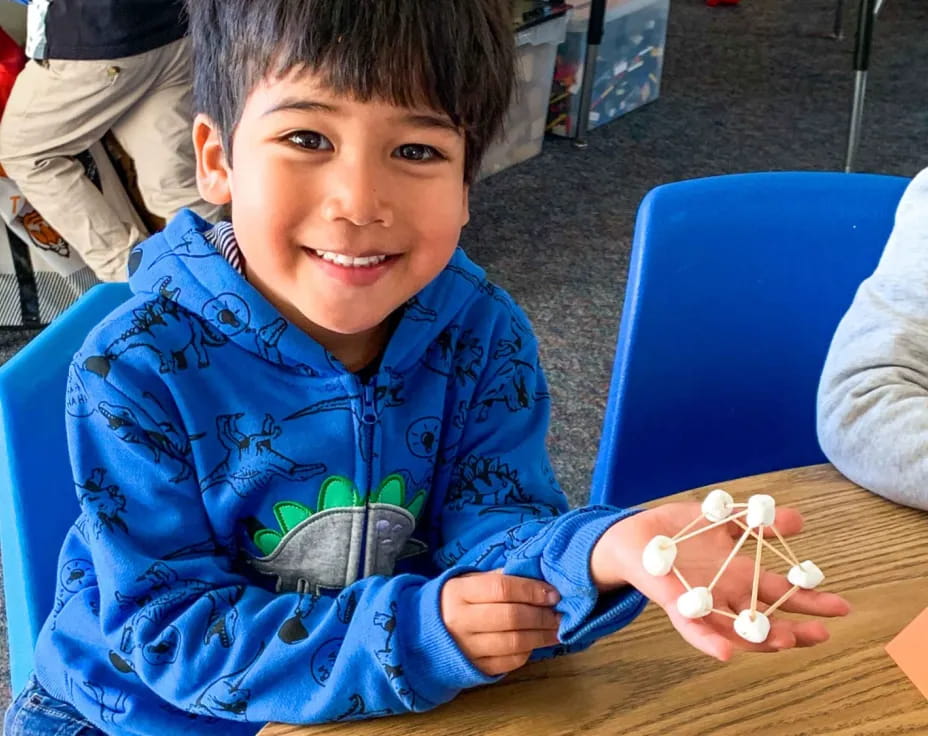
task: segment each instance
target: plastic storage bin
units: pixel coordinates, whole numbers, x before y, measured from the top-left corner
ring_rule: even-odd
[[[670,0],[609,0],[606,10],[603,38],[599,48],[593,78],[589,129],[597,127],[658,98],[659,94]],[[558,135],[575,136],[579,116],[580,96],[587,50],[587,36],[590,8],[589,1],[574,8],[569,17],[565,42],[558,49],[556,68],[551,94],[547,130]]]
[[[480,171],[481,177],[492,174],[537,155],[541,150],[545,131],[550,93],[558,47],[566,39],[567,15],[548,19],[517,34],[517,82],[513,102],[507,114],[502,140],[493,143],[487,150]]]

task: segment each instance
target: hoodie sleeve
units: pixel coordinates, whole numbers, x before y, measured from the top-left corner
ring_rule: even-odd
[[[98,600],[86,604],[97,613],[105,644],[156,696],[187,713],[240,721],[308,723],[429,709],[454,697],[461,689],[493,681],[476,670],[459,650],[440,621],[439,592],[448,574],[431,579],[410,574],[364,578],[333,596],[272,592],[252,583],[235,560],[233,541],[218,535],[206,511],[191,460],[194,454],[180,414],[161,397],[159,420],[150,401],[129,397],[166,393],[159,380],[140,376],[138,368],[117,361],[105,379],[75,362],[70,369],[68,435],[73,474],[85,516],[100,521],[85,538],[97,578]],[[84,678],[80,662],[63,663],[73,680]]]
[[[563,614],[559,638],[575,650],[630,623],[642,610],[647,600],[630,586],[601,596],[592,581],[588,565],[594,545],[608,528],[635,511],[599,506],[568,510],[567,500],[554,477],[545,446],[550,402],[548,388],[539,360],[536,340],[525,316],[506,294],[496,293],[506,306],[486,346],[490,356],[471,403],[439,516],[443,543],[434,556],[439,566],[470,565],[485,571],[502,568],[504,573],[544,580],[557,589],[562,598],[556,609]]]
[[[862,283],[850,308],[837,328],[826,361],[818,392],[817,423],[819,441],[828,459],[851,480],[893,501],[928,510],[928,169],[912,180],[899,205],[894,228],[876,271]]]

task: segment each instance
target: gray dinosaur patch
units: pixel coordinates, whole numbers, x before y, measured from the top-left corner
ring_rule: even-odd
[[[341,589],[353,583],[358,577],[361,549],[365,550],[362,577],[373,575],[391,575],[398,559],[420,553],[426,546],[410,538],[415,528],[415,517],[404,508],[376,503],[366,507],[333,508],[314,514],[289,531],[270,555],[252,560],[252,565],[262,573],[278,576],[277,592],[293,591],[318,593],[320,589]],[[365,514],[367,518],[365,535]]]
[[[426,545],[411,538],[416,528],[416,517],[423,507],[425,496],[423,491],[407,502],[405,481],[401,475],[393,474],[385,478],[365,502],[351,481],[341,476],[332,476],[323,483],[317,502],[319,510],[315,512],[298,502],[279,502],[273,510],[281,531],[262,529],[255,534],[254,542],[266,555],[252,560],[253,567],[262,573],[277,576],[277,590],[319,593],[320,589],[343,589],[361,577],[373,575],[393,575],[397,560],[424,552]]]

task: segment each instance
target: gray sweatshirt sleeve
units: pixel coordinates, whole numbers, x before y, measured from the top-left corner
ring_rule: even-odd
[[[839,325],[831,345],[819,387],[817,407],[817,432],[824,454],[847,478],[895,502],[928,510],[928,168],[912,181],[898,207],[894,228],[875,272],[862,283],[850,308]]]

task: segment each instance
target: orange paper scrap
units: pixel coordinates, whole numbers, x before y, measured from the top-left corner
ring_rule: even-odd
[[[922,694],[928,699],[928,608],[926,608],[886,646],[886,650],[904,672],[912,681]]]

